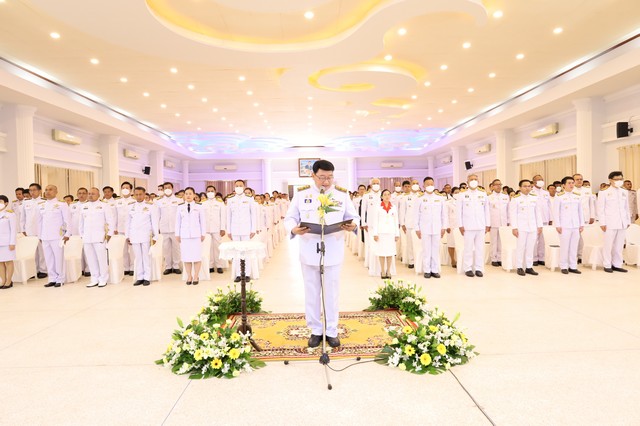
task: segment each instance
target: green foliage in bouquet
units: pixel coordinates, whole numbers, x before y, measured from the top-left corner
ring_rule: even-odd
[[[369,297],[370,305],[366,310],[371,311],[389,309],[398,309],[410,319],[415,321],[417,317],[422,317],[424,312],[427,308],[427,301],[425,297],[420,295],[421,289],[414,284],[405,282],[399,279],[397,283],[390,280],[385,280],[383,285],[378,287]]]
[[[215,293],[211,292],[207,295],[207,304],[200,310],[200,315],[207,324],[224,323],[229,315],[241,312],[241,292],[234,287],[228,286],[226,294],[219,287]],[[247,313],[258,313],[262,312],[262,297],[250,287],[246,291],[246,303]]]

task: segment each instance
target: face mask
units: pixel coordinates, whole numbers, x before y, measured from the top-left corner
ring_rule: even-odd
[[[7,205],[3,202],[0,202],[0,210],[3,210],[6,206]]]
[[[163,189],[165,190],[163,191],[166,196],[171,196],[172,194],[172,190],[168,188],[167,189]]]
[[[244,188],[242,187],[235,187],[235,193],[238,195],[240,195],[244,193]]]
[[[556,192],[561,192],[562,190],[562,188],[560,187],[556,187]]]
[[[468,186],[472,189],[473,189],[477,188],[478,184],[478,181],[474,180],[471,180],[468,184]]]
[[[429,193],[432,193],[434,191],[435,187],[432,185],[428,185],[430,186],[425,187],[425,191]]]
[[[621,180],[617,180],[619,181],[614,181],[614,186],[618,188],[622,188],[622,187],[624,184],[625,183]]]
[[[411,186],[411,189],[414,191],[419,191],[420,187],[419,189],[419,185],[415,184]]]
[[[380,189],[380,185],[378,184],[373,184],[372,186],[372,190],[375,192],[379,191]]]
[[[543,188],[544,185],[544,181],[542,180],[540,180],[536,182],[536,186],[539,188]]]
[[[207,192],[207,198],[210,199],[214,199],[215,197],[215,193],[213,192]]]
[[[401,192],[402,187],[396,186],[395,188],[395,192]]]
[[[121,194],[126,197],[130,195],[130,190],[128,188],[124,188],[121,190]]]

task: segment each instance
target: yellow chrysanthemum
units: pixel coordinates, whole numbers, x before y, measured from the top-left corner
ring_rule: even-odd
[[[183,336],[187,336],[190,332],[191,334],[191,329],[188,329],[188,328],[184,330],[182,334]]]
[[[437,345],[436,349],[440,355],[444,355],[446,352],[446,348],[444,344],[441,344]]]
[[[414,354],[415,354],[415,350],[413,346],[409,345],[405,345],[404,352],[405,354],[410,356]]]
[[[236,332],[235,332],[231,334],[230,339],[232,341],[237,341],[242,337]]]
[[[240,358],[239,357],[241,353],[239,349],[235,348],[234,348],[230,350],[228,354],[230,358],[234,360],[238,358]]]
[[[222,361],[219,359],[214,359],[211,363],[211,367],[215,369],[220,369],[222,366]]]
[[[403,331],[404,334],[410,334],[414,331],[412,327],[408,325],[407,325],[405,326],[404,326],[402,331]]]
[[[201,339],[207,341],[205,340],[209,340],[210,336],[209,333],[205,332],[200,335],[200,337]]]
[[[435,326],[434,325],[430,325],[429,328],[430,331],[433,332],[437,332],[438,330],[439,329]]]
[[[432,360],[431,356],[429,354],[425,353],[420,356],[420,361],[422,365],[426,366],[430,364],[431,364]]]
[[[194,358],[197,362],[198,361],[202,360],[202,351],[200,350],[196,350],[194,354]]]

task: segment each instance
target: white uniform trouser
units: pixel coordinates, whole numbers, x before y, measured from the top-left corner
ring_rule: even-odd
[[[365,231],[364,234],[364,266],[368,269],[371,264],[371,259],[376,256],[373,252],[372,248],[372,244],[371,239],[372,241],[371,232],[369,231]]]
[[[109,276],[106,245],[105,241],[98,243],[84,243],[84,247],[91,276],[91,283],[107,284]]]
[[[47,268],[48,282],[52,282],[64,284],[65,280],[64,259],[64,248],[59,246],[61,239],[54,240],[50,240],[42,241],[42,248],[43,250]]]
[[[142,280],[151,281],[151,267],[150,242],[144,242],[142,243],[132,243],[131,247],[134,254],[135,267],[136,273],[135,280]]]
[[[544,262],[545,260],[545,243],[543,233],[539,233],[537,237],[535,244],[534,253],[534,261],[537,262],[541,261]],[[544,222],[543,226],[547,226],[549,224]]]
[[[320,277],[319,266],[301,264],[305,288],[305,309],[307,325],[311,330],[312,334],[317,335],[322,335],[323,325],[321,318],[321,309],[322,304],[321,295],[321,281]],[[327,324],[326,331],[327,336],[332,337],[337,337],[337,332],[339,312],[338,300],[339,298],[339,278],[342,264],[325,266],[324,271],[324,287],[326,315],[326,320]]]
[[[421,236],[422,254],[422,273],[440,273],[440,246],[441,238],[440,234],[427,235],[423,233]]]
[[[499,227],[491,227],[490,231],[491,251],[491,262],[501,262],[501,243],[499,235]]]
[[[240,276],[241,272],[240,261],[239,257],[233,260],[233,269],[236,276]],[[232,241],[250,241],[250,235],[244,235],[232,234]],[[245,274],[247,277],[251,277],[252,267],[250,259],[245,262]]]
[[[364,237],[363,234],[366,235],[366,232],[360,227],[358,227],[357,244],[357,252],[359,260],[364,258],[365,246],[363,241]]]
[[[133,270],[134,262],[133,251],[132,246],[131,246],[127,243],[125,243],[124,248],[123,263],[125,272],[126,271],[131,271]]]
[[[532,268],[533,266],[535,245],[537,240],[537,231],[529,232],[519,230],[519,235],[517,240],[516,255],[516,268],[521,269]]]
[[[580,233],[578,228],[563,228],[561,234],[559,235],[560,239],[560,259],[559,264],[561,269],[577,269],[577,264],[578,246],[580,238]]]
[[[624,245],[626,231],[623,229],[609,229],[608,227],[604,234],[603,260],[603,264],[605,268],[617,267],[620,268],[623,266],[623,260],[622,253]]]
[[[423,254],[422,247],[422,242],[417,236],[416,230],[412,229],[410,232],[412,245],[413,249],[413,254],[415,266],[415,273],[418,274],[422,273],[422,258]]]
[[[209,268],[222,268],[227,266],[224,261],[220,259],[220,252],[219,248],[223,237],[220,236],[220,232],[213,232],[215,233],[210,233],[211,239],[210,263]]]
[[[176,239],[175,233],[163,233],[163,255],[165,263],[165,269],[180,269],[181,260],[180,245]]]
[[[43,246],[43,242],[39,242],[36,251],[35,259],[36,261],[37,272],[42,273],[48,273],[48,263],[46,259]],[[51,282],[53,281],[48,281]]]
[[[404,242],[405,248],[403,253],[406,254],[406,263],[404,260],[404,255],[403,258],[403,263],[412,265],[415,263],[414,252],[413,241],[412,237],[413,229],[406,228],[405,238]]]
[[[485,229],[481,230],[465,230],[464,237],[463,266],[465,272],[473,270],[483,272],[484,270],[484,263]]]

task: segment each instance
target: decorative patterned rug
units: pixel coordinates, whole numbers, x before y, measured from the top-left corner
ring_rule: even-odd
[[[252,327],[255,339],[262,351],[253,353],[253,357],[266,361],[293,360],[309,360],[318,359],[322,352],[321,346],[313,349],[307,347],[307,341],[311,333],[310,329],[306,327],[305,314],[252,314],[248,316],[249,323]],[[338,331],[341,344],[339,348],[327,348],[333,359],[361,357],[366,358],[373,358],[390,339],[384,328],[390,326],[396,326],[413,325],[409,320],[401,318],[401,314],[395,310],[369,312],[348,312],[340,313],[339,318]],[[241,315],[235,315],[231,317],[233,327],[241,323]]]

